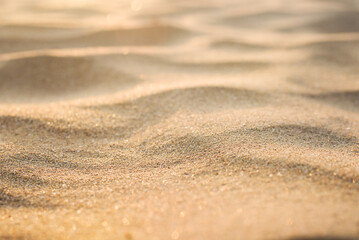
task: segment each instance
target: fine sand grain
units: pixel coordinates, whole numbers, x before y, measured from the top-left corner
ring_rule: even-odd
[[[247,1],[243,0],[175,1],[164,0],[20,1],[0,0],[0,240],[51,239],[123,239],[127,240],[208,239],[269,239],[292,240],[337,239],[359,239],[359,0],[265,0]]]

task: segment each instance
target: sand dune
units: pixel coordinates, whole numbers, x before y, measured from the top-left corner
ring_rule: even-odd
[[[358,0],[252,1],[169,1],[165,0],[131,1],[16,1],[0,0],[0,216],[0,239],[223,239],[358,239],[359,235],[359,80],[359,35],[358,22],[359,4]]]

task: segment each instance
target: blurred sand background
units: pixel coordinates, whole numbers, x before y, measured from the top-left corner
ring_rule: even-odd
[[[0,240],[47,239],[220,239],[358,239],[359,232],[359,0],[218,0],[214,1],[162,0],[67,0],[63,1],[47,0],[0,0]]]

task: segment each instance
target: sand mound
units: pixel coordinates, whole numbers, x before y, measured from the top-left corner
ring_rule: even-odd
[[[73,57],[63,57],[40,56],[36,57],[24,58],[8,61],[0,69],[0,77],[2,80],[0,83],[1,99],[9,98],[22,100],[35,99],[42,99],[46,100],[46,97],[67,97],[73,94],[84,92],[89,93],[89,92],[103,89],[109,91],[129,87],[139,82],[134,78],[116,71],[101,64],[90,58],[82,57],[77,58]]]
[[[34,40],[32,41],[40,40],[45,42],[48,41],[58,41],[61,39],[65,39],[77,34],[81,34],[84,30],[77,28],[54,27],[50,26],[27,25],[25,24],[8,24],[6,25],[0,26],[0,39],[4,41],[5,39],[12,40],[17,40],[26,42],[28,40]]]
[[[233,27],[237,27],[245,29],[261,29],[265,30],[270,29],[274,29],[280,31],[287,30],[289,24],[290,27],[299,25],[300,26],[317,18],[315,14],[295,12],[284,11],[276,10],[270,11],[262,11],[246,14],[235,16],[229,16],[222,19],[222,23]]]
[[[101,31],[96,32],[76,38],[69,40],[70,43],[80,43],[89,46],[109,46],[126,45],[130,46],[149,45],[159,45],[177,42],[191,35],[189,31],[184,30],[180,28],[170,26],[162,25],[157,25],[153,26],[125,29],[117,29],[113,30]]]
[[[349,41],[330,41],[304,45],[299,47],[298,49],[302,49],[307,51],[310,55],[308,60],[307,58],[306,61],[314,62],[319,65],[327,66],[329,63],[333,67],[337,67],[349,69],[353,71],[358,73],[357,67],[359,60],[358,56],[359,50],[359,40],[351,40]]]
[[[233,40],[219,40],[221,41],[216,41],[210,44],[210,46],[214,48],[225,49],[235,50],[244,51],[256,51],[267,50],[268,48],[267,46],[263,46],[261,45],[248,43],[235,41]]]
[[[181,28],[167,25],[149,25],[136,28],[122,28],[107,30],[100,30],[89,33],[83,30],[70,29],[54,32],[53,30],[46,31],[46,28],[39,28],[42,30],[31,34],[32,37],[24,38],[15,33],[10,35],[0,36],[0,52],[11,52],[38,49],[65,48],[76,48],[112,46],[149,46],[180,43],[192,36],[192,32]]]
[[[359,112],[359,91],[346,91],[342,92],[332,92],[328,93],[307,95],[308,98],[314,99],[321,102],[325,104],[329,104],[336,107],[347,110],[348,111]]]
[[[325,33],[334,33],[355,32],[359,31],[359,11],[343,11],[341,12],[336,12],[327,14],[323,16],[321,20],[318,20],[291,28],[283,28],[284,31],[311,31]]]
[[[271,26],[274,22],[278,21],[282,21],[293,15],[284,12],[276,11],[269,11],[267,12],[262,12],[245,15],[227,17],[223,19],[224,22],[231,25],[249,28],[252,27],[262,27],[267,25]]]
[[[47,119],[26,118],[22,117],[10,116],[0,116],[0,122],[3,127],[1,130],[6,133],[9,137],[22,136],[22,139],[19,139],[19,141],[27,141],[26,139],[30,138],[35,141],[39,141],[43,143],[50,143],[56,139],[56,141],[65,142],[70,139],[87,138],[91,137],[96,138],[96,137],[100,138],[106,136],[110,137],[113,136],[119,137],[116,133],[118,131],[123,130],[115,125],[111,127],[94,127],[90,128],[83,126],[79,125],[75,125],[70,121]]]
[[[138,65],[141,64],[141,73],[155,74],[158,73],[159,69],[161,70],[161,74],[176,74],[177,78],[184,74],[201,74],[204,72],[208,72],[219,75],[222,74],[245,73],[264,69],[272,65],[271,63],[264,61],[247,61],[243,60],[223,61],[203,61],[179,60],[170,59],[166,57],[160,56],[152,56],[144,54],[128,54],[124,55],[115,55],[112,57],[116,57],[116,61],[111,61],[114,63],[119,62],[123,65],[129,70],[136,70]]]
[[[176,153],[190,157],[195,159],[203,155],[204,151],[211,156],[215,152],[220,152],[224,150],[223,146],[227,144],[234,147],[239,146],[245,142],[266,144],[269,142],[277,142],[283,144],[303,146],[318,148],[337,148],[355,146],[359,144],[359,142],[356,138],[333,132],[324,128],[295,125],[275,125],[277,126],[249,128],[246,128],[235,131],[222,132],[207,136],[200,136],[188,135],[180,137],[173,136],[173,139],[164,144],[155,146],[150,148],[153,154],[161,154]]]
[[[279,125],[262,128],[255,128],[249,130],[256,139],[260,139],[264,141],[271,142],[273,141],[283,143],[283,144],[302,145],[316,147],[333,148],[347,146],[352,146],[358,144],[357,138],[352,137],[343,135],[321,127],[316,127],[297,125],[289,125],[285,124],[283,125]]]
[[[359,21],[358,12],[355,10],[347,11],[327,12],[319,11],[311,13],[309,12],[289,12],[277,11],[268,11],[243,15],[226,17],[222,19],[223,23],[233,26],[250,29],[260,28],[265,29],[275,29],[279,31],[290,32],[311,32],[332,33],[355,32],[359,32]]]
[[[125,102],[116,104],[97,106],[93,108],[120,113],[125,113],[130,111],[134,114],[138,114],[138,118],[144,118],[141,120],[147,123],[149,119],[154,118],[168,116],[178,111],[203,112],[203,113],[207,112],[224,111],[230,109],[247,108],[263,106],[269,103],[272,96],[252,90],[223,87],[209,87],[199,87],[180,89],[174,89],[144,96],[133,100],[129,102]]]
[[[221,87],[194,87],[196,88],[174,89],[144,96],[124,102],[98,106],[86,107],[84,109],[100,110],[112,117],[114,114],[119,117],[116,125],[112,124],[112,127],[102,128],[101,131],[105,131],[107,136],[128,137],[137,132],[153,126],[163,121],[177,113],[184,115],[189,114],[195,114],[217,112],[239,109],[265,106],[271,101],[272,97],[266,94],[250,90]],[[94,130],[86,130],[96,135]]]

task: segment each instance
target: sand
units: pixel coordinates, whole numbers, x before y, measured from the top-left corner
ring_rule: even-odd
[[[0,240],[21,239],[145,239],[279,239],[283,240],[306,239],[359,239],[359,1],[353,0],[270,0],[172,1],[166,0],[92,1],[22,1],[0,0]]]

